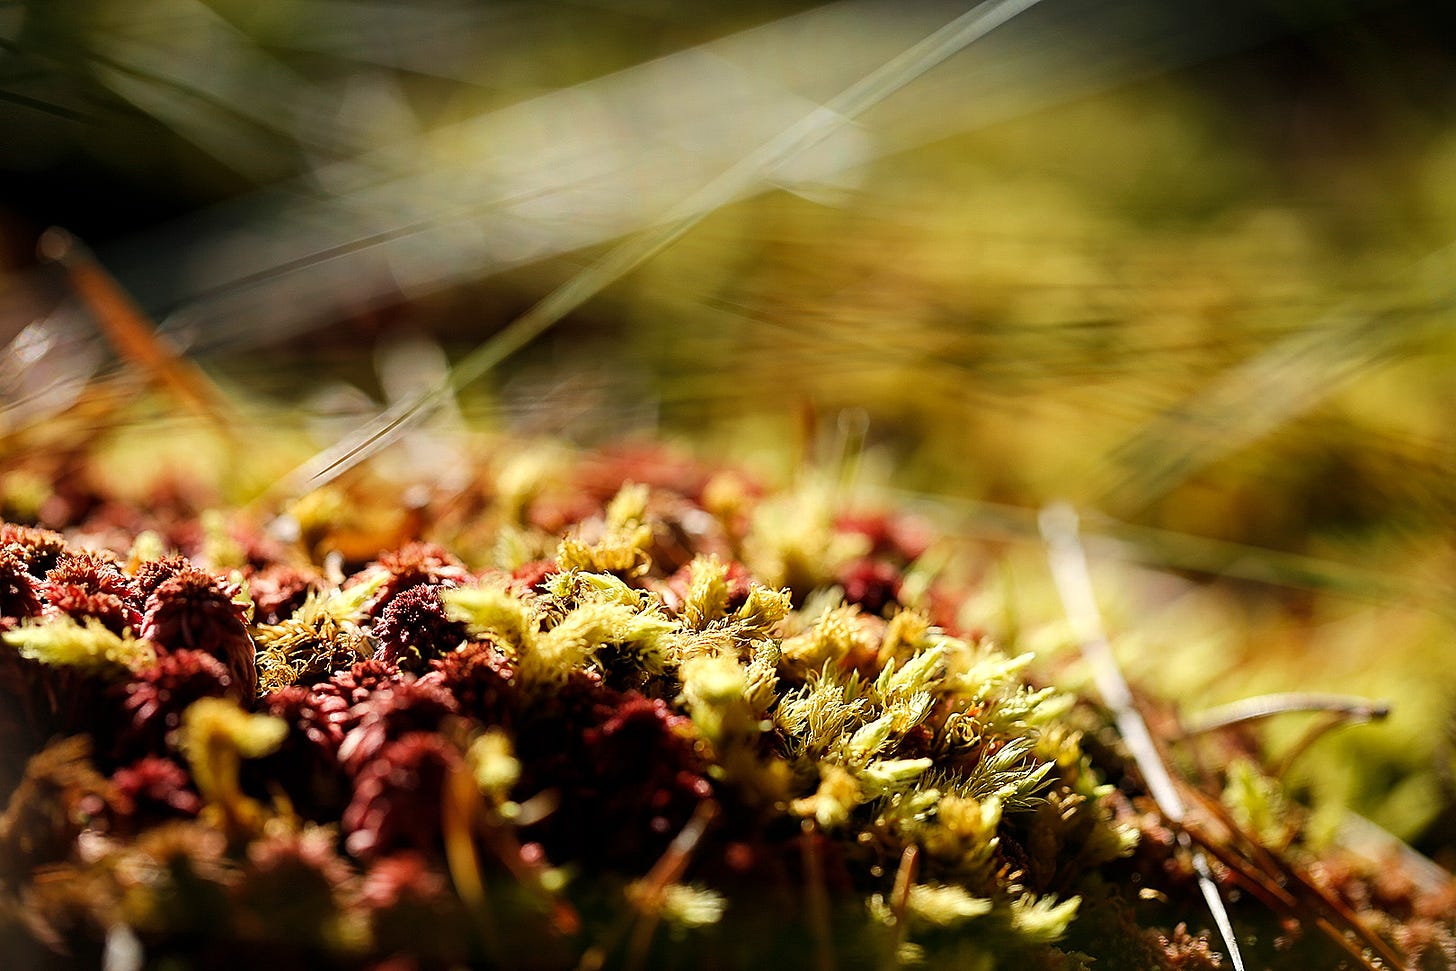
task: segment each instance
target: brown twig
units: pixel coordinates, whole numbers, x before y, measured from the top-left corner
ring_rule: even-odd
[[[638,883],[635,902],[640,915],[636,921],[629,941],[625,967],[632,969],[643,967],[660,917],[664,891],[681,877],[717,812],[717,805],[711,800],[704,800],[645,877]]]
[[[1365,968],[1377,971],[1380,967],[1364,955],[1366,950],[1376,955],[1386,967],[1405,968],[1407,962],[1390,944],[1368,929],[1349,908],[1311,880],[1304,872],[1264,845],[1237,823],[1218,800],[1190,787],[1186,790],[1205,817],[1224,831],[1218,834],[1191,820],[1185,827],[1198,843],[1236,872],[1246,875],[1257,874],[1265,887],[1279,888],[1277,896],[1290,916],[1313,923],[1333,942],[1349,953]]]
[[[156,332],[155,326],[117,282],[83,245],[64,229],[50,228],[42,235],[37,248],[41,256],[58,264],[65,270],[73,289],[86,306],[109,343],[123,360],[141,369],[150,379],[173,395],[181,404],[229,435],[233,429],[226,400],[201,370],[170,347]]]
[[[1388,702],[1347,695],[1307,692],[1284,692],[1251,697],[1209,709],[1197,715],[1181,720],[1185,737],[1208,733],[1248,722],[1288,713],[1321,712],[1337,716],[1339,721],[1358,722],[1381,720],[1389,716],[1391,706]]]
[[[1317,741],[1323,736],[1334,729],[1349,724],[1369,719],[1355,719],[1341,712],[1332,712],[1304,732],[1283,756],[1275,768],[1274,773],[1275,777],[1282,778],[1287,775],[1294,762]]]

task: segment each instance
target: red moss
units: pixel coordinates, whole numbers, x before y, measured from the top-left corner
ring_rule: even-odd
[[[504,724],[509,722],[513,707],[519,703],[514,684],[515,671],[510,661],[495,645],[488,643],[475,643],[430,662],[431,671],[420,679],[421,683],[437,683],[454,697],[461,713],[487,724]]]
[[[357,775],[392,741],[412,732],[430,732],[438,729],[442,719],[458,711],[458,705],[449,692],[438,684],[417,680],[399,680],[381,686],[351,708],[348,715],[352,725],[348,730],[338,752],[339,761],[351,775]]]
[[[43,607],[36,579],[31,573],[22,552],[10,547],[0,548],[0,617],[12,621],[39,615]]]
[[[335,820],[348,798],[349,782],[339,762],[338,752],[346,731],[352,723],[348,703],[336,693],[295,684],[267,695],[259,702],[263,711],[286,722],[289,730],[280,746],[266,757],[248,762],[243,769],[245,783],[264,792],[276,786],[286,794],[295,811],[306,818],[322,822]]]
[[[539,592],[541,585],[551,576],[560,571],[556,560],[538,560],[521,565],[511,572],[510,576],[512,589],[519,593]]]
[[[89,551],[66,551],[59,558],[56,566],[47,573],[46,578],[50,583],[75,585],[91,593],[101,593],[114,595],[140,607],[140,592],[135,580],[125,574],[113,556]]]
[[[356,582],[382,572],[388,575],[385,583],[367,605],[366,611],[371,618],[378,618],[383,609],[398,595],[415,586],[454,587],[468,582],[473,578],[462,562],[437,545],[428,543],[410,543],[395,551],[383,553],[350,582]]]
[[[131,680],[110,689],[110,694],[120,700],[120,726],[114,737],[113,754],[119,759],[138,758],[167,751],[166,736],[180,726],[182,714],[189,705],[204,697],[238,696],[237,684],[229,670],[218,660],[203,651],[178,650],[160,655],[156,664],[140,671]]]
[[[316,686],[315,690],[324,693],[333,694],[344,700],[348,707],[364,701],[374,692],[397,681],[402,676],[397,666],[391,662],[377,659],[369,659],[357,663],[345,670],[337,671],[326,681]]]
[[[928,525],[917,519],[880,512],[865,513],[848,513],[838,516],[835,521],[836,530],[842,533],[860,534],[871,544],[867,555],[891,559],[902,564],[908,564],[924,554],[932,542],[933,534]]]
[[[381,857],[374,862],[363,878],[361,900],[369,909],[377,911],[395,907],[405,901],[427,902],[438,899],[447,890],[444,877],[432,868],[428,859],[417,853],[405,851]]]
[[[168,819],[194,817],[201,809],[201,799],[192,787],[189,775],[177,762],[163,757],[148,755],[112,773],[108,803],[114,827],[121,835],[132,836]]]
[[[1163,952],[1168,967],[1180,971],[1216,971],[1224,966],[1222,955],[1211,946],[1206,934],[1191,935],[1186,925],[1179,923],[1170,936],[1154,931],[1150,935]]]
[[[421,585],[403,591],[385,606],[373,631],[379,645],[376,658],[395,663],[407,670],[420,670],[432,659],[446,655],[469,639],[464,625],[448,619],[438,587]]]
[[[187,567],[157,584],[148,597],[140,635],[167,651],[202,650],[223,661],[238,687],[243,700],[251,701],[256,691],[256,670],[254,646],[248,634],[243,610],[209,573]]]
[[[44,577],[47,571],[55,567],[66,546],[65,538],[59,533],[44,529],[5,522],[0,524],[0,546],[12,552],[24,562],[32,576],[39,578]]]
[[[77,584],[48,582],[41,589],[48,604],[47,613],[66,615],[79,621],[86,618],[95,619],[113,633],[121,634],[125,630],[137,630],[141,627],[142,617],[141,613],[121,597],[111,593],[89,591]]]
[[[363,725],[365,729],[350,742],[348,769],[357,769],[391,739],[415,727],[431,728],[440,718],[439,688],[422,690],[436,705],[427,712],[415,706],[423,692],[407,687],[396,694],[400,673],[393,664],[370,660],[335,673],[328,680],[312,686],[294,685],[269,694],[259,701],[262,711],[286,721],[290,730],[277,751],[243,766],[244,777],[254,788],[264,791],[275,785],[281,787],[301,815],[322,822],[336,819],[348,800],[352,780],[339,753],[351,732]]]
[[[352,800],[342,815],[342,827],[347,836],[344,844],[351,855],[367,860],[389,851],[410,848],[432,853],[439,850],[444,785],[449,772],[462,764],[461,754],[438,735],[427,731],[411,732],[383,746],[357,776]]]
[[[260,703],[262,710],[268,714],[285,720],[311,745],[327,753],[332,760],[342,743],[350,705],[336,693],[318,691],[306,686],[292,685],[265,696]]]
[[[322,590],[323,584],[322,579],[317,573],[282,564],[271,564],[249,574],[247,578],[247,588],[255,609],[255,622],[265,624],[276,624],[290,616],[303,604],[310,592]]]
[[[901,571],[889,562],[865,557],[852,562],[842,569],[837,579],[844,592],[845,599],[848,603],[857,604],[868,613],[882,615],[886,610],[900,605]]]
[[[173,554],[159,559],[141,563],[136,570],[135,583],[139,595],[145,600],[163,583],[185,570],[193,569],[192,564],[185,557]]]
[[[519,713],[521,722],[515,736],[524,773],[517,790],[526,793],[549,789],[559,794],[559,808],[528,833],[544,845],[552,859],[586,859],[639,870],[657,858],[711,789],[687,719],[673,714],[665,702],[632,692],[615,692],[588,675],[575,675],[550,700]],[[599,838],[601,833],[613,833],[610,839]]]

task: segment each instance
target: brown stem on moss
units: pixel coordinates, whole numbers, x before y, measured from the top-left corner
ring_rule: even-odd
[[[799,841],[805,880],[805,899],[808,922],[815,941],[815,971],[834,971],[836,964],[830,920],[830,908],[817,829],[812,820],[806,819],[802,823]]]
[[[907,915],[910,894],[919,866],[919,847],[912,843],[905,848],[898,867],[892,891],[890,905],[895,921],[895,932],[892,952],[887,965],[891,968],[898,968],[901,963],[900,954],[908,936]]]
[[[475,919],[482,943],[492,963],[501,964],[503,957],[499,937],[473,836],[476,820],[484,807],[481,795],[470,770],[464,765],[456,765],[446,776],[441,804],[441,822],[448,872],[462,900]]]
[[[717,805],[710,799],[699,803],[693,814],[648,873],[635,887],[634,901],[639,913],[629,941],[625,967],[633,970],[646,966],[648,952],[660,918],[664,892],[667,887],[680,879],[711,822],[717,815]]]

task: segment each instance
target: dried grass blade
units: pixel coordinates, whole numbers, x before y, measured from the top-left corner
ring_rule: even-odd
[[[1182,826],[1186,812],[1179,788],[1154,741],[1109,644],[1095,598],[1085,554],[1078,537],[1078,516],[1070,506],[1059,504],[1046,507],[1040,515],[1040,525],[1054,579],[1070,623],[1104,702],[1112,710],[1117,726],[1156,804],[1170,823]],[[1244,971],[1244,962],[1231,922],[1204,853],[1195,846],[1193,860],[1201,890],[1235,971]]]
[[[389,445],[452,393],[478,379],[618,279],[666,249],[705,219],[749,188],[769,178],[777,168],[851,122],[854,118],[998,27],[1036,5],[1040,0],[986,0],[931,33],[752,151],[683,202],[653,228],[625,239],[555,290],[456,365],[446,383],[407,401],[299,468],[283,482],[289,494],[317,489]]]
[[[1397,602],[1416,606],[1456,621],[1448,592],[1440,586],[1347,563],[1127,522],[1099,514],[1089,515],[1083,527],[1084,544],[1095,553],[1164,570],[1175,569],[1293,589],[1323,591],[1353,600],[1375,603]],[[969,537],[1014,542],[1041,542],[1036,510],[1006,504],[901,489],[893,492],[902,506],[919,510],[943,523],[957,523],[958,532]]]

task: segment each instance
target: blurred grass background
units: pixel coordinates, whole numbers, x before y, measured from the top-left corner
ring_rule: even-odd
[[[639,436],[784,470],[815,459],[821,438],[847,438],[882,497],[920,509],[948,536],[990,550],[967,618],[1008,643],[1055,653],[1067,641],[1041,565],[1032,511],[1062,497],[1086,511],[1113,629],[1137,685],[1193,709],[1267,690],[1350,690],[1395,702],[1389,723],[1330,735],[1290,771],[1292,787],[1330,804],[1351,805],[1450,864],[1456,857],[1452,592],[1456,574],[1456,328],[1456,13],[1446,4],[1320,0],[1204,5],[1104,0],[1046,0],[794,157],[761,173],[753,190],[702,211],[692,231],[596,295],[458,396],[461,414],[477,426],[593,444]],[[0,0],[0,314],[9,470],[80,390],[125,375],[54,269],[34,261],[36,236],[59,224],[86,240],[173,340],[248,407],[294,420],[323,447],[446,359],[458,359],[762,143],[965,9],[952,3],[742,4],[710,12],[667,0],[603,0],[591,3],[352,0]],[[1288,750],[1306,723],[1270,722],[1269,750]]]

